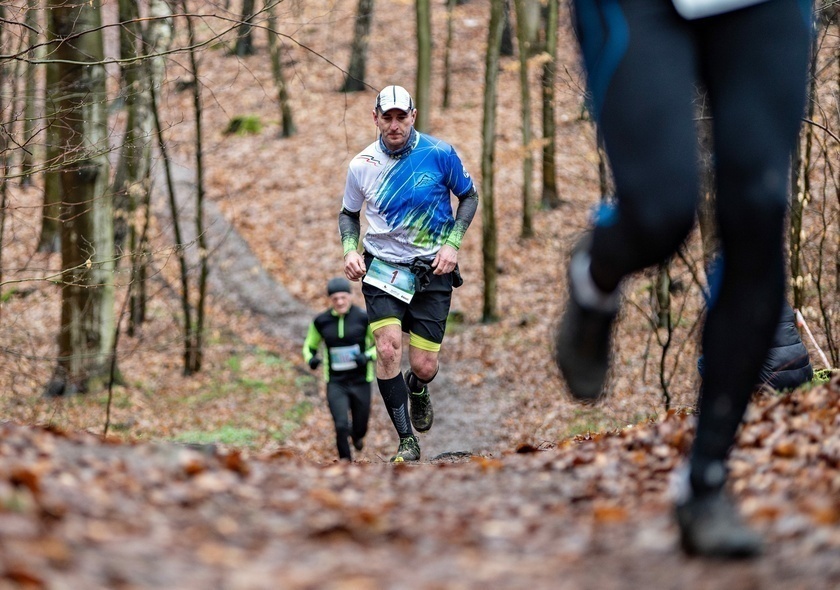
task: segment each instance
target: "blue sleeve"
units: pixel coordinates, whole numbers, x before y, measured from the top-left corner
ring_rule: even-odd
[[[448,155],[448,173],[446,185],[456,197],[461,197],[470,191],[474,185],[471,177],[465,169],[461,160],[457,154],[454,148],[450,148]]]

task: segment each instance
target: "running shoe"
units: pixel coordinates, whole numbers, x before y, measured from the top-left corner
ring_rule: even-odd
[[[358,451],[362,451],[364,447],[364,439],[362,438],[357,439],[353,438],[353,444],[354,448]]]
[[[576,263],[575,258],[581,253],[588,243],[588,238],[576,247],[569,265],[569,298],[559,327],[555,336],[555,362],[562,374],[573,397],[580,402],[594,403],[602,394],[610,364],[612,332],[613,325],[617,314],[617,305],[609,311],[591,308],[581,304],[576,297],[572,265]],[[588,264],[583,271],[588,272]]]
[[[762,553],[762,541],[759,535],[745,525],[727,493],[722,490],[699,497],[691,496],[681,503],[677,503],[675,512],[680,531],[681,545],[686,554],[691,555],[734,559],[754,557]]]
[[[428,385],[425,385],[420,392],[409,391],[410,411],[410,417],[412,425],[418,432],[424,433],[431,429],[433,422],[434,414],[429,392]]]
[[[411,435],[400,439],[398,450],[395,456],[390,459],[391,462],[419,461],[421,456],[419,442],[416,436]]]

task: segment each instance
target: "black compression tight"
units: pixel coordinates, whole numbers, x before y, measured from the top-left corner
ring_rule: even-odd
[[[707,90],[713,122],[718,226],[724,264],[718,295],[710,307],[702,336],[706,366],[697,437],[692,456],[692,471],[703,472],[708,463],[723,461],[732,443],[778,319],[784,294],[783,228],[788,196],[789,156],[796,140],[804,105],[809,33],[803,5],[795,0],[773,0],[719,16],[689,22],[679,17],[668,0],[576,0],[576,21],[596,112],[616,184],[616,207],[598,219],[593,234],[591,272],[595,283],[605,291],[613,291],[625,276],[668,258],[681,244],[693,227],[698,192],[697,137],[693,102],[698,82]]]

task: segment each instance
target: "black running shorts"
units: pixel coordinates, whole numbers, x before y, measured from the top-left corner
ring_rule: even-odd
[[[430,283],[420,292],[416,292],[410,303],[406,303],[370,284],[362,282],[362,290],[365,300],[369,321],[374,331],[379,327],[392,323],[401,325],[402,331],[416,336],[423,340],[439,345],[443,340],[450,308],[453,285],[453,272],[443,275],[430,275]],[[372,254],[364,253],[365,266],[369,267],[373,260]],[[394,322],[387,321],[394,318]]]

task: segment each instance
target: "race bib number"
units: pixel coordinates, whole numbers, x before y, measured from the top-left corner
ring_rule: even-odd
[[[329,350],[330,364],[331,371],[345,371],[357,368],[357,364],[354,357],[361,352],[360,346],[357,344],[354,345],[330,348]]]
[[[767,0],[672,0],[673,5],[682,17],[689,20],[694,19],[721,14],[756,4],[760,3]]]
[[[408,303],[412,300],[415,292],[415,278],[412,272],[408,268],[392,265],[375,257],[362,281],[376,287],[402,301]]]

